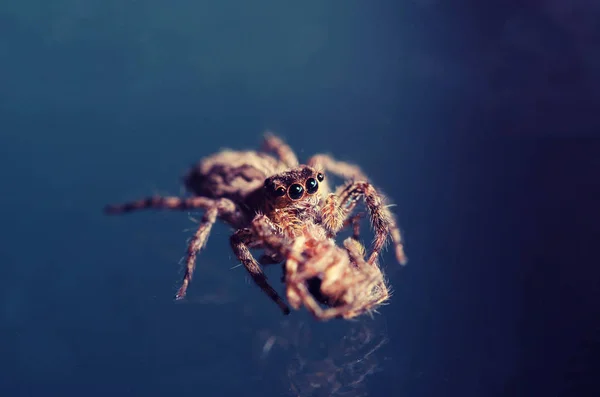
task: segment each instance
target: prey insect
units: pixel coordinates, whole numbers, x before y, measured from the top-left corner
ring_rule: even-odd
[[[290,313],[289,307],[269,283],[260,266],[285,261],[286,284],[288,298],[296,296],[308,306],[309,295],[316,296],[321,303],[348,311],[349,302],[357,299],[342,298],[325,288],[331,278],[322,279],[320,291],[303,289],[316,275],[309,277],[309,273],[295,273],[292,269],[323,269],[324,262],[321,257],[333,256],[339,269],[359,269],[360,274],[373,273],[363,269],[380,270],[376,261],[390,235],[395,247],[396,256],[401,264],[406,261],[400,232],[394,218],[384,200],[357,166],[336,160],[328,155],[318,154],[310,158],[305,165],[301,165],[292,149],[276,136],[267,133],[260,151],[241,151],[225,150],[203,159],[193,166],[184,178],[185,187],[191,193],[191,197],[171,197],[155,196],[123,204],[106,206],[105,211],[109,214],[119,214],[143,209],[204,210],[200,225],[188,245],[184,278],[175,299],[184,299],[193,276],[198,252],[205,246],[212,227],[219,218],[236,230],[230,238],[232,250],[256,283],[280,308],[285,315]],[[344,250],[336,246],[333,239],[340,230],[351,225],[353,211],[361,197],[368,209],[375,236],[367,261],[362,259],[361,250],[355,243],[349,243]],[[350,181],[331,192],[325,176],[326,171]],[[336,275],[338,290],[350,292],[349,281],[338,270]],[[265,254],[257,262],[249,249],[265,249]],[[368,281],[357,285],[372,285],[370,277]],[[292,248],[301,255],[291,256]],[[319,271],[320,277],[329,273]],[[369,294],[381,287],[374,287]]]
[[[291,239],[279,233],[273,233],[273,226],[267,218],[263,216],[256,219],[254,225],[257,235],[262,236],[266,250],[277,253],[284,258],[284,279],[286,286],[286,298],[295,310],[304,305],[318,320],[327,320],[337,318],[351,319],[365,313],[370,313],[389,298],[390,294],[383,274],[378,264],[370,264],[364,259],[365,249],[358,239],[358,234],[343,241],[344,249],[337,246],[334,239],[329,237],[325,228],[310,221],[305,223],[299,236]]]

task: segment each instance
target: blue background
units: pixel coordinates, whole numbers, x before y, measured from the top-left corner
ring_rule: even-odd
[[[167,396],[371,395],[376,396],[581,396],[599,386],[590,369],[600,355],[599,284],[591,247],[599,230],[590,210],[599,199],[597,186],[600,73],[598,6],[589,1],[511,2],[371,1],[205,1],[25,0],[0,5],[0,218],[3,224],[0,248],[0,394],[4,396]],[[228,242],[230,230],[221,224],[214,227],[185,304],[171,300],[182,276],[179,261],[195,225],[186,213],[148,212],[110,218],[100,212],[105,204],[140,198],[154,193],[181,194],[181,177],[191,163],[222,148],[256,149],[266,128],[280,134],[304,160],[319,151],[359,164],[392,200],[405,236],[409,265],[402,269],[387,252],[383,264],[395,291],[391,302],[373,319],[317,323],[303,310],[285,318],[248,278],[231,253]],[[266,269],[272,281],[279,281],[278,269]]]

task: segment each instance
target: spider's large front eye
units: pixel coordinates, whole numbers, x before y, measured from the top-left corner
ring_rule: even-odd
[[[321,182],[324,180],[324,175],[322,173],[318,173],[317,176],[318,181]]]
[[[318,184],[317,180],[313,178],[309,178],[306,182],[306,190],[308,194],[314,194],[318,189]]]
[[[286,193],[286,189],[283,187],[281,186],[275,189],[275,196],[280,197],[284,196]]]
[[[288,193],[290,198],[294,200],[300,199],[303,195],[304,191],[304,188],[299,184],[294,184],[289,187]]]

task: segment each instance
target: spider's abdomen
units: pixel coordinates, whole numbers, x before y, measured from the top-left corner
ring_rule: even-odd
[[[186,188],[195,195],[217,199],[222,198],[227,198],[237,203],[245,202],[248,196],[263,186],[264,180],[274,172],[279,164],[275,158],[269,155],[250,151],[242,152],[226,150],[203,159],[191,169],[184,179]]]

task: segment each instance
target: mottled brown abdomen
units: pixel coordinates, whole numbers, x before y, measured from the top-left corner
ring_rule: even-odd
[[[203,159],[194,166],[184,178],[186,188],[195,195],[213,198],[227,198],[237,203],[244,202],[247,197],[263,186],[265,179],[277,172],[280,163],[273,157],[267,154],[248,151],[232,151],[226,150]]]

